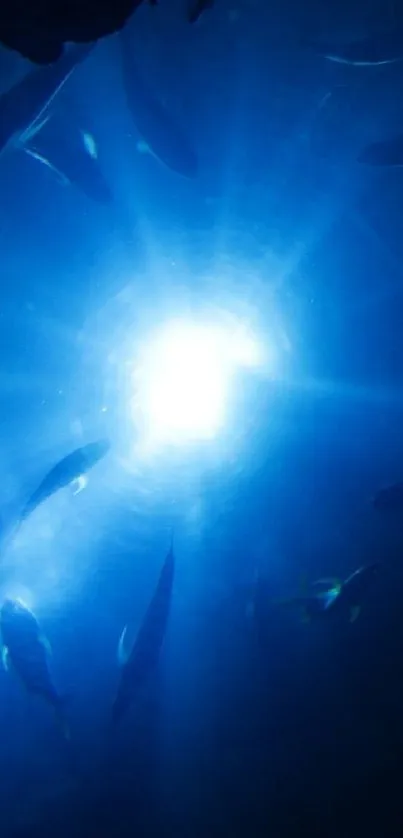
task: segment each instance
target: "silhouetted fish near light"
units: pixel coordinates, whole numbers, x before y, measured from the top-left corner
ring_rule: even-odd
[[[112,201],[112,193],[109,186],[104,177],[97,156],[97,149],[95,141],[91,134],[82,130],[73,117],[70,110],[61,103],[57,108],[52,108],[49,116],[25,142],[21,149],[28,155],[50,169],[61,183],[68,185],[73,184],[91,199],[101,203],[108,203]]]
[[[373,499],[373,505],[375,509],[382,511],[403,512],[403,483],[397,482],[377,491]]]
[[[119,36],[124,88],[129,109],[135,126],[152,153],[170,169],[186,177],[195,177],[198,171],[198,160],[196,154],[184,132],[180,129],[164,106],[160,103],[151,91],[140,74],[134,59],[135,49],[130,32],[127,28]]]
[[[392,63],[403,59],[403,29],[397,26],[392,29],[377,33],[346,44],[336,44],[312,43],[311,46],[317,54],[333,62],[358,66],[373,66]]]
[[[156,588],[142,623],[131,651],[127,653],[124,649],[124,643],[127,627],[123,630],[118,647],[118,658],[122,667],[119,686],[112,710],[112,719],[117,722],[128,710],[138,690],[158,663],[159,658],[165,635],[170,611],[175,567],[175,561],[172,536],[170,548],[164,562]]]
[[[307,592],[291,598],[278,601],[278,605],[295,607],[300,610],[304,621],[308,621],[318,618],[332,616],[348,619],[352,622],[359,616],[363,600],[370,586],[376,577],[379,567],[378,562],[358,569],[343,581],[336,579],[321,579],[316,581],[309,586]]]
[[[18,599],[6,599],[0,610],[0,625],[2,640],[2,657],[4,667],[8,670],[10,663],[15,670],[29,693],[38,695],[45,699],[55,710],[57,719],[61,726],[66,737],[70,737],[64,714],[66,701],[57,691],[51,677],[48,660],[50,649],[48,642],[42,633],[38,622],[34,614]]]
[[[46,119],[46,112],[55,97],[67,80],[78,64],[88,56],[94,45],[76,46],[70,50],[53,67],[39,67],[31,71],[9,90],[0,96],[0,155],[10,143],[14,146],[24,146],[29,139],[36,134]]]
[[[320,580],[311,584],[306,591],[296,596],[279,600],[275,604],[285,607],[290,607],[298,609],[301,613],[303,621],[306,622],[326,614],[331,608],[340,593],[341,587],[341,581],[328,579],[330,580]]]
[[[92,199],[105,203],[112,201],[112,194],[104,178],[97,158],[94,154],[95,142],[89,133],[84,131],[75,119],[72,110],[60,104],[60,84],[50,99],[47,98],[51,85],[57,84],[59,79],[60,63],[55,67],[30,70],[29,74],[0,98],[0,107],[1,129],[7,147],[17,152],[23,152],[41,163],[54,173],[58,180],[64,184],[74,184]],[[81,56],[83,48],[78,48]],[[87,54],[90,48],[84,47]]]
[[[105,438],[78,448],[61,460],[51,469],[37,488],[30,497],[23,508],[18,520],[18,526],[41,504],[57,491],[76,481],[78,492],[83,486],[81,478],[110,450],[110,442]]]
[[[396,167],[403,166],[403,134],[396,137],[386,140],[373,143],[369,145],[362,151],[358,157],[358,162],[371,166],[386,167]]]
[[[48,64],[57,61],[62,56],[65,43],[85,43],[94,42],[121,29],[129,18],[144,0],[78,0],[27,0],[3,0],[0,4],[0,40],[5,46],[18,51],[22,56],[38,64]],[[148,0],[150,5],[156,5],[157,0]]]
[[[187,17],[189,23],[195,23],[200,18],[204,11],[213,8],[215,0],[191,0],[188,6],[188,10]]]

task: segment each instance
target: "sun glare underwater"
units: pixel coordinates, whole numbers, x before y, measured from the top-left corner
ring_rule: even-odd
[[[168,322],[153,333],[140,351],[133,374],[133,395],[132,409],[136,420],[140,418],[149,444],[157,446],[165,443],[180,445],[195,441],[212,439],[224,429],[231,392],[236,385],[237,374],[243,369],[256,369],[263,363],[263,351],[257,340],[237,322],[226,325],[178,319]]]
[[[403,166],[403,135],[381,155],[382,112],[373,113],[372,92],[376,71],[368,70],[368,85],[354,80],[368,65],[318,50],[298,27],[318,23],[320,2],[283,4],[190,0],[175,3],[116,0],[98,6],[140,6],[133,23],[98,42],[70,39],[62,57],[38,67],[8,68],[0,49],[0,173],[3,178],[1,224],[3,292],[0,309],[1,351],[2,502],[0,508],[0,649],[14,666],[0,673],[1,716],[3,720],[0,838],[81,836],[107,823],[110,834],[157,835],[288,835],[271,815],[278,803],[299,834],[328,835],[334,793],[340,801],[340,835],[346,835],[345,788],[357,789],[356,755],[366,762],[384,720],[388,741],[384,776],[403,760],[389,745],[400,734],[402,637],[393,645],[403,599],[402,548],[403,485],[401,312],[392,295],[402,291],[399,224],[394,215],[400,179],[390,177],[391,167]],[[29,702],[12,673],[51,676],[56,690],[24,685],[72,723],[71,752],[42,702]],[[375,92],[401,117],[402,27],[395,81],[381,69]],[[395,724],[389,725],[390,698],[379,691],[390,662],[399,672]],[[318,768],[325,812],[323,829],[306,820],[318,798],[307,772]],[[39,795],[61,783],[59,824]],[[31,831],[18,831],[18,819],[30,794],[36,802]],[[356,153],[366,132],[371,143],[362,161]],[[122,708],[131,712],[121,728],[113,727]],[[360,726],[373,702],[373,728]],[[331,773],[340,755],[340,791]],[[368,798],[368,784],[356,795],[362,809]],[[377,196],[382,166],[389,183]],[[385,482],[386,489],[375,506],[372,495]],[[73,820],[76,800],[83,831]],[[11,831],[2,823],[9,806]],[[380,163],[370,177],[370,157]]]

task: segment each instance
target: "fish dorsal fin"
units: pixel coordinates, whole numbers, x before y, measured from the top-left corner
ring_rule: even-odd
[[[125,647],[125,640],[127,632],[127,624],[123,629],[123,630],[119,639],[117,653],[117,657],[118,663],[120,667],[124,667],[128,660],[130,655],[130,651]]]

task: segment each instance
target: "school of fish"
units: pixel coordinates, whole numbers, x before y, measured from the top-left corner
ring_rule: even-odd
[[[96,40],[118,32],[123,88],[129,111],[146,150],[174,172],[186,178],[195,178],[199,170],[198,155],[185,131],[178,125],[143,77],[135,59],[132,33],[127,23],[143,0],[120,0],[99,2],[96,14],[93,4],[86,0],[79,4],[64,4],[62,12],[42,0],[34,6],[27,0],[17,5],[7,0],[0,10],[0,41],[37,65],[0,97],[0,160],[5,153],[24,153],[49,168],[62,183],[73,184],[94,200],[105,203],[113,199],[112,190],[105,180],[100,166],[97,143],[90,130],[78,120],[72,119],[63,98],[65,85],[73,72],[92,55]],[[50,645],[34,613],[19,599],[6,598],[0,608],[0,625],[3,666],[16,672],[29,693],[41,696],[53,709],[64,736],[71,737],[67,716],[68,700],[54,685],[50,665]],[[129,711],[139,690],[158,665],[171,611],[175,572],[174,533],[152,597],[133,644],[126,649],[127,626],[123,630],[118,645],[120,675],[111,712],[112,722],[118,722]],[[381,571],[381,563],[372,563],[353,570],[347,578],[324,578],[304,585],[298,593],[281,600],[273,600],[264,580],[257,573],[251,597],[251,611],[257,623],[269,607],[297,609],[305,622],[335,619],[344,622],[355,622]],[[85,487],[88,473],[109,453],[109,439],[99,439],[73,451],[56,463],[22,505],[11,529],[11,539],[39,505],[45,503],[56,492],[72,484],[78,492]],[[394,27],[345,44],[314,41],[303,45],[325,61],[355,67],[357,72],[403,60],[403,26]],[[357,161],[362,165],[388,167],[403,165],[403,134],[389,138],[381,138],[362,149]],[[377,513],[403,516],[403,482],[397,482],[378,490],[373,499],[373,506]],[[207,10],[213,14],[214,0],[189,0],[186,17],[190,24],[196,23]]]

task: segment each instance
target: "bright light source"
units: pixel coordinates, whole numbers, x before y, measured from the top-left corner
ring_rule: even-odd
[[[223,425],[232,376],[237,368],[257,365],[260,359],[257,345],[250,336],[231,321],[230,326],[213,325],[209,326],[179,320],[168,323],[164,329],[151,340],[142,353],[135,377],[136,394],[135,410],[141,412],[149,435],[155,439],[171,441],[186,441],[213,438]]]

